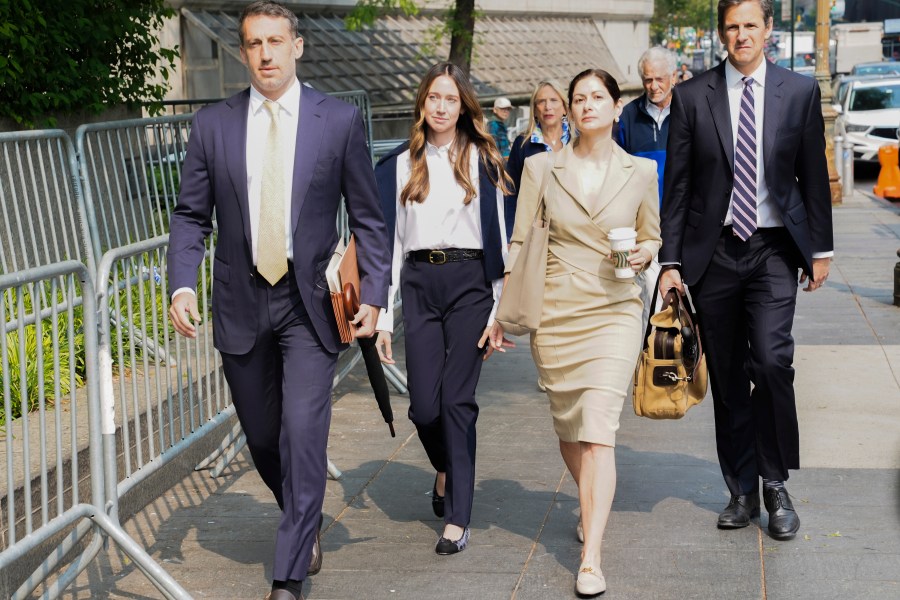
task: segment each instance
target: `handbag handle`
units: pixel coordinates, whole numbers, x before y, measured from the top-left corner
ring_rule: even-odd
[[[553,165],[553,157],[547,153],[546,166],[542,176],[539,198],[539,202],[532,223],[533,226],[538,220],[546,221],[546,215],[545,194],[548,186]]]
[[[661,309],[664,310],[670,306],[674,306],[674,310],[682,326],[679,333],[682,337],[682,360],[692,379],[703,358],[703,350],[698,326],[695,322],[694,311],[688,296],[680,292],[675,288],[671,288],[663,298]],[[651,318],[655,313],[656,298],[659,292],[659,277],[657,277],[651,299],[651,308],[643,341],[643,349],[646,350],[648,346],[648,339],[652,330]],[[696,342],[696,352],[690,351],[686,355],[684,349],[693,347]]]

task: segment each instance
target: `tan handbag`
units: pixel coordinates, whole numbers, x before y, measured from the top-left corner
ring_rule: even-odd
[[[633,390],[633,404],[636,415],[656,419],[681,419],[690,408],[703,400],[707,392],[708,374],[699,334],[699,329],[695,323],[692,308],[687,297],[672,288],[665,297],[660,312],[650,315],[642,352],[636,369]],[[657,298],[658,282],[652,298]]]
[[[546,218],[545,201],[544,197],[548,185],[553,164],[553,157],[548,155],[546,168],[542,178],[538,205],[531,228],[527,233],[515,263],[504,286],[495,319],[502,327],[505,333],[515,336],[523,335],[536,331],[540,325],[543,309],[543,301],[547,267],[549,232],[549,222]]]

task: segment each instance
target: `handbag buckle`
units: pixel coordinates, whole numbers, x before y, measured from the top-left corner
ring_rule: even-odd
[[[446,253],[442,250],[433,250],[429,252],[428,261],[430,264],[439,265],[445,264],[447,261],[447,257]]]

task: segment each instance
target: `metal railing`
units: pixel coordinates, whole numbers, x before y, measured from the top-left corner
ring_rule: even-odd
[[[68,531],[54,551],[10,597],[16,600],[27,597],[89,531],[95,533],[85,549],[47,589],[44,597],[54,598],[86,568],[102,548],[105,539],[111,539],[145,573],[165,598],[186,599],[191,597],[124,531],[115,518],[106,513],[104,450],[100,424],[99,373],[96,331],[96,310],[91,273],[83,263],[69,260],[0,276],[0,290],[5,300],[0,306],[0,322],[4,323],[4,335],[0,337],[0,362],[4,373],[9,373],[14,352],[9,341],[18,342],[18,356],[24,355],[26,338],[45,339],[44,328],[49,330],[50,344],[39,344],[35,361],[41,369],[48,360],[51,364],[52,389],[39,383],[35,398],[29,398],[24,374],[19,397],[28,405],[29,399],[37,403],[36,416],[24,411],[21,419],[6,421],[5,524],[3,539],[9,540],[0,555],[0,573],[28,554],[41,549],[55,537]],[[84,387],[77,394],[78,362],[75,358],[75,318],[81,319],[84,335]],[[3,381],[3,400],[5,415],[12,415],[12,386],[8,378]],[[37,288],[51,291],[50,319],[42,318],[42,295]],[[79,468],[79,443],[85,433],[88,470]],[[70,468],[64,468],[63,448],[71,449]],[[75,299],[82,298],[82,310],[76,312]],[[63,407],[68,406],[69,418],[62,420]],[[60,327],[60,318],[67,320],[67,327]],[[68,350],[68,360],[61,360]],[[13,459],[21,455],[19,464]]]
[[[177,336],[169,325],[166,256],[169,217],[176,198],[192,115],[182,115],[79,126],[74,145],[63,131],[0,133],[0,208],[4,217],[0,230],[0,320],[5,328],[0,340],[0,403],[6,423],[0,447],[6,466],[0,502],[0,574],[27,555],[30,571],[41,555],[47,556],[10,597],[23,599],[43,584],[43,597],[56,598],[98,554],[106,539],[113,539],[166,598],[190,598],[121,528],[118,511],[120,498],[234,418],[234,409],[212,339],[210,303],[216,234],[211,235],[199,280],[199,308],[204,317],[194,341]],[[246,441],[237,423],[216,451],[199,465],[218,476]],[[335,384],[349,372],[361,357],[355,344],[340,357]],[[371,129],[370,106],[364,92],[337,94],[360,107],[369,133]],[[405,375],[392,367],[385,372],[391,384],[405,394]],[[13,390],[25,397],[25,411],[14,419]],[[345,211],[341,208],[336,225],[345,239],[349,234]],[[329,462],[329,473],[336,478],[341,472]],[[73,561],[66,557],[75,548],[81,552]],[[69,566],[51,582],[65,560]],[[0,575],[0,596],[5,579]]]

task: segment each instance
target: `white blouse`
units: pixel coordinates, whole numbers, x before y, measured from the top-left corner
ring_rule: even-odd
[[[393,332],[393,305],[400,282],[400,272],[406,254],[414,250],[457,248],[468,249],[483,249],[480,214],[479,177],[479,154],[473,145],[470,154],[470,178],[476,185],[476,196],[468,205],[464,204],[465,191],[455,179],[450,152],[452,143],[439,147],[426,142],[426,160],[429,176],[429,192],[425,202],[409,202],[405,206],[400,204],[400,193],[409,180],[411,172],[410,151],[406,151],[397,157],[396,219],[394,236],[391,285],[389,291],[387,308],[381,310],[376,327],[380,331]],[[495,198],[500,226],[502,255],[505,264],[507,257],[507,241],[504,223],[504,196],[499,188]],[[502,290],[503,278],[492,281],[494,303],[487,325],[493,322]]]

